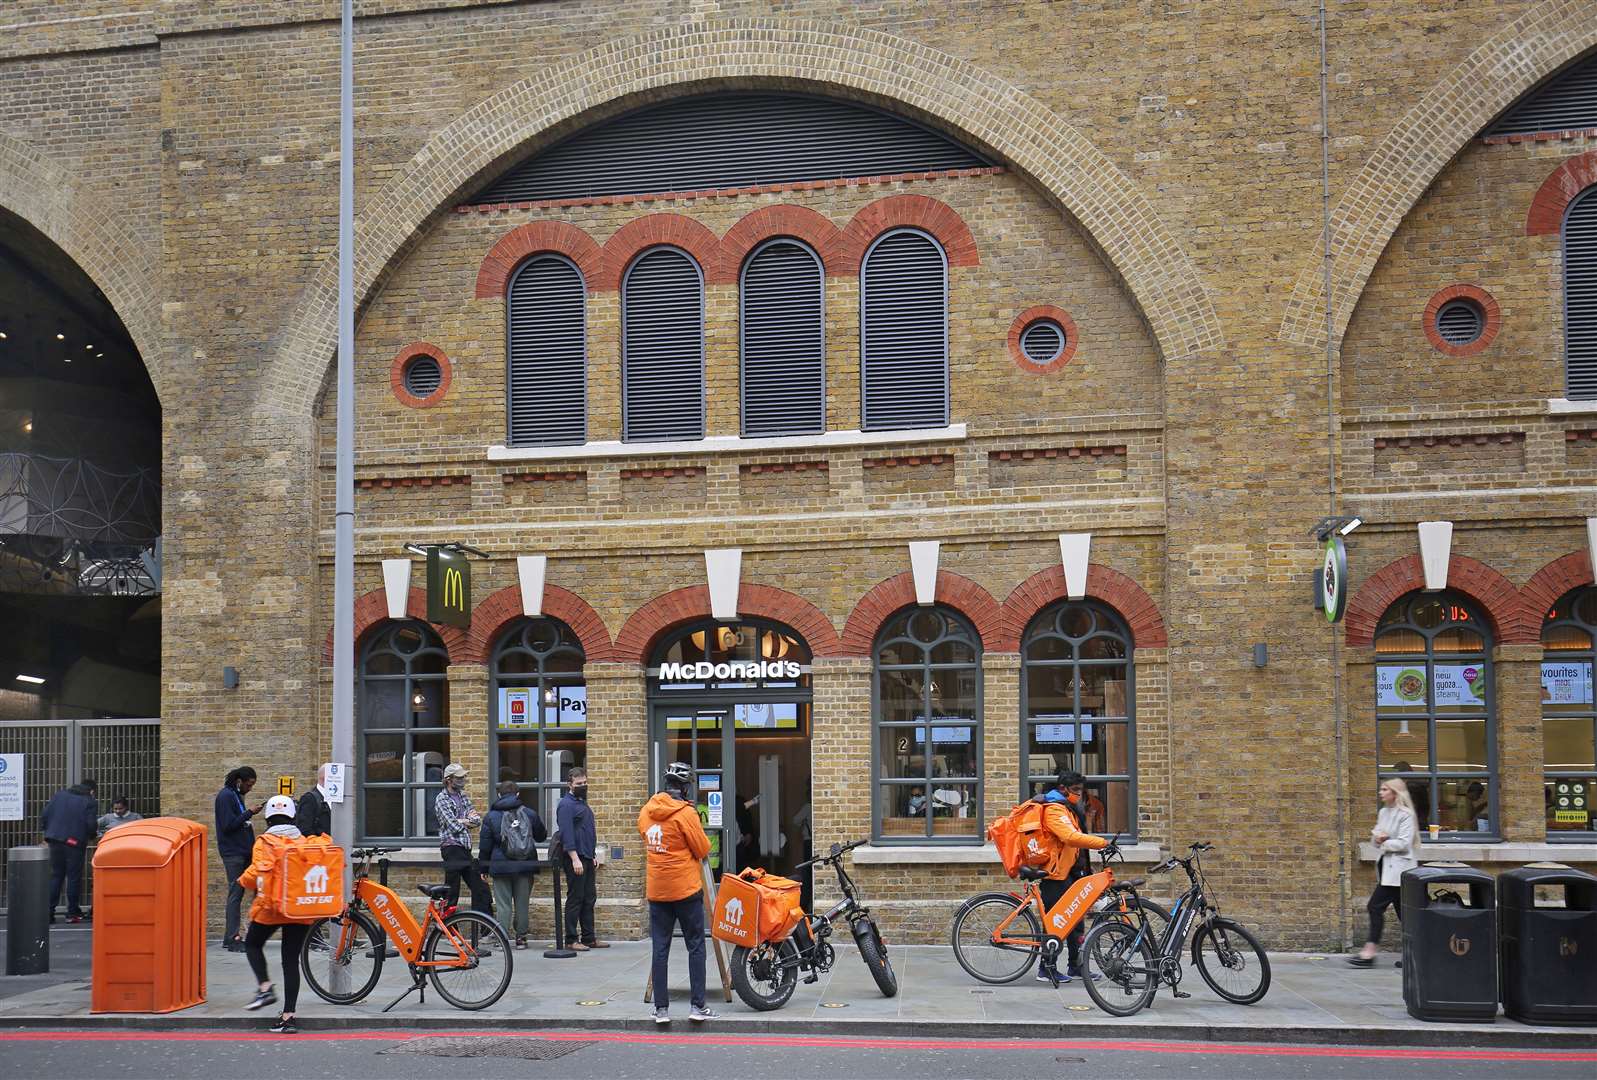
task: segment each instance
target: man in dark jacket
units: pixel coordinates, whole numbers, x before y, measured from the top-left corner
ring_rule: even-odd
[[[53,923],[56,904],[65,885],[68,923],[80,923],[84,920],[81,908],[81,883],[86,851],[96,835],[98,818],[97,787],[95,780],[85,779],[80,783],[57,791],[47,803],[42,816],[42,830],[51,858],[50,917]]]
[[[608,944],[595,938],[594,915],[596,900],[596,827],[593,813],[587,804],[588,778],[585,769],[578,767],[571,770],[568,776],[568,791],[557,806],[557,826],[563,854],[561,859],[567,885],[564,915],[567,947],[579,952],[594,948],[609,948]]]
[[[255,785],[257,778],[255,770],[247,765],[229,771],[215,799],[215,818],[217,845],[229,886],[226,904],[226,917],[223,944],[228,951],[243,952],[245,948],[242,935],[241,908],[245,890],[237,881],[251,861],[255,835],[251,820],[263,807],[263,803],[248,807],[244,798]]]
[[[302,796],[298,803],[295,824],[303,836],[331,835],[331,808],[326,796],[325,784],[326,778],[326,764],[318,768],[316,785]]]
[[[529,898],[537,867],[536,843],[547,840],[547,828],[538,814],[523,804],[518,783],[508,778],[497,786],[498,797],[487,814],[480,833],[479,864],[490,874],[498,917],[503,925],[513,928],[515,948],[527,948]],[[531,850],[516,851],[517,846]]]

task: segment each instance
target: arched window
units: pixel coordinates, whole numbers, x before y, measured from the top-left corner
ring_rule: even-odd
[[[810,247],[789,238],[776,238],[757,247],[744,265],[740,293],[742,434],[748,437],[823,433],[825,429],[825,377],[824,276],[821,261]]]
[[[622,288],[623,386],[623,438],[630,441],[701,440],[705,434],[704,308],[703,276],[699,265],[686,253],[673,247],[656,247],[642,253],[627,269]]]
[[[1562,233],[1564,264],[1564,296],[1566,352],[1566,393],[1569,399],[1597,399],[1597,185],[1593,185],[1572,200],[1566,212]]]
[[[489,705],[494,732],[492,766],[495,784],[512,779],[534,797],[526,801],[537,809],[552,831],[554,824],[553,812],[572,767],[586,767],[587,700],[583,670],[585,656],[580,642],[566,625],[554,619],[540,618],[515,621],[499,638],[490,660],[493,695]]]
[[[1377,765],[1380,777],[1399,776],[1407,781],[1422,824],[1437,824],[1445,833],[1497,835],[1495,707],[1489,626],[1477,606],[1458,593],[1415,593],[1396,601],[1383,616],[1375,634],[1376,669]]]
[[[359,815],[361,836],[369,839],[398,840],[431,838],[438,833],[433,801],[442,784],[442,772],[449,759],[448,654],[430,626],[414,619],[383,624],[370,636],[362,652],[358,690],[361,774]]]
[[[547,253],[528,258],[514,273],[507,289],[507,445],[530,446],[580,444],[586,440],[586,286],[576,265],[563,256]]]
[[[1086,827],[1093,832],[1132,836],[1136,831],[1135,786],[1134,690],[1131,636],[1122,619],[1107,607],[1090,602],[1063,602],[1045,609],[1032,620],[1023,639],[1021,696],[1023,781],[1020,797],[1026,800],[1053,786],[1058,771],[1069,768],[1085,774],[1087,785]]]
[[[962,615],[943,607],[911,607],[900,612],[883,624],[874,651],[873,713],[875,722],[873,839],[892,841],[937,839],[977,842],[984,835],[982,817],[981,643],[978,633]]]
[[[1589,586],[1568,593],[1545,615],[1542,636],[1544,658],[1541,671],[1543,728],[1545,816],[1549,840],[1577,835],[1588,842],[1597,825],[1593,821],[1597,796],[1597,711],[1593,693],[1594,641],[1597,637],[1597,588]]]
[[[947,316],[947,259],[942,247],[929,235],[913,228],[891,230],[875,240],[864,257],[861,275],[862,427],[866,430],[942,427],[949,423],[949,370]]]

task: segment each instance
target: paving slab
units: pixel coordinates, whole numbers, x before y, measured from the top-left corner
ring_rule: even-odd
[[[1163,989],[1152,1007],[1132,1017],[1112,1017],[1095,1008],[1079,980],[1055,989],[1034,980],[1032,972],[1013,984],[987,986],[967,976],[947,946],[903,946],[892,951],[901,989],[896,998],[883,998],[851,943],[838,943],[835,966],[812,984],[800,983],[784,1009],[762,1013],[721,995],[712,954],[709,971],[712,1006],[722,1015],[713,1025],[722,1030],[870,1035],[901,1034],[1012,1037],[1101,1037],[1111,1032],[1124,1037],[1207,1040],[1420,1045],[1491,1045],[1597,1048],[1597,1027],[1532,1027],[1501,1016],[1490,1024],[1425,1023],[1408,1016],[1401,998],[1401,974],[1387,954],[1373,970],[1351,969],[1336,954],[1272,953],[1272,986],[1264,1001],[1252,1007],[1231,1006],[1208,989],[1190,966],[1182,985],[1193,996],[1179,1000]],[[304,988],[297,1009],[304,1029],[461,1030],[465,1031],[570,1028],[636,1029],[653,1027],[643,994],[651,959],[647,942],[623,942],[569,959],[545,959],[538,948],[516,952],[512,986],[494,1007],[478,1012],[457,1011],[431,993],[423,1004],[413,994],[390,1013],[380,1011],[403,992],[410,982],[402,962],[389,959],[377,988],[367,1000],[352,1006],[329,1005]],[[11,989],[0,976],[0,1028],[171,1027],[238,1029],[264,1027],[270,1019],[243,1009],[255,986],[244,957],[213,946],[207,953],[209,1000],[194,1008],[168,1015],[90,1014],[87,974],[75,965],[47,983]],[[685,956],[679,944],[673,954],[670,994],[678,1026],[686,1027],[688,988]],[[269,966],[282,987],[276,943],[268,947]]]

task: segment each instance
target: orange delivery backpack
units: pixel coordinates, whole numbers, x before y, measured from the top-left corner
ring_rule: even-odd
[[[722,876],[712,913],[711,936],[729,944],[751,948],[765,942],[784,940],[803,917],[801,902],[801,884],[797,881],[766,873],[763,869],[748,868],[736,875],[726,874]]]
[[[1036,799],[1013,807],[1010,813],[995,820],[987,827],[987,836],[994,843],[1006,873],[1011,878],[1018,877],[1022,867],[1044,867],[1050,864],[1057,852],[1058,842],[1044,823],[1045,804]]]
[[[344,851],[324,834],[291,840],[282,846],[277,861],[261,894],[267,898],[276,917],[287,922],[306,923],[340,915],[344,907]]]

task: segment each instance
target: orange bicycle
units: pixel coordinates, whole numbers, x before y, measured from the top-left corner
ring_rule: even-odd
[[[301,959],[302,974],[316,994],[332,1004],[354,1004],[369,995],[378,983],[390,938],[409,967],[413,984],[382,1011],[387,1012],[412,992],[420,992],[423,1003],[428,979],[442,998],[459,1009],[477,1010],[491,1006],[503,995],[511,980],[513,964],[508,938],[496,920],[482,912],[445,909],[446,885],[418,886],[430,902],[420,924],[395,892],[386,885],[389,860],[379,859],[379,882],[373,882],[368,875],[372,859],[399,849],[370,847],[352,850],[351,856],[358,860],[352,897],[343,914],[311,924]]]
[[[1064,948],[1066,937],[1085,920],[1095,923],[1111,918],[1129,922],[1132,905],[1147,913],[1150,925],[1168,925],[1170,914],[1164,907],[1135,893],[1142,879],[1116,882],[1109,862],[1119,851],[1113,847],[1101,856],[1100,872],[1077,879],[1051,909],[1045,908],[1038,882],[1047,876],[1041,869],[1022,867],[1020,892],[982,893],[966,901],[956,914],[950,939],[959,964],[974,978],[990,984],[1010,983],[1026,975],[1041,953],[1055,960]]]

